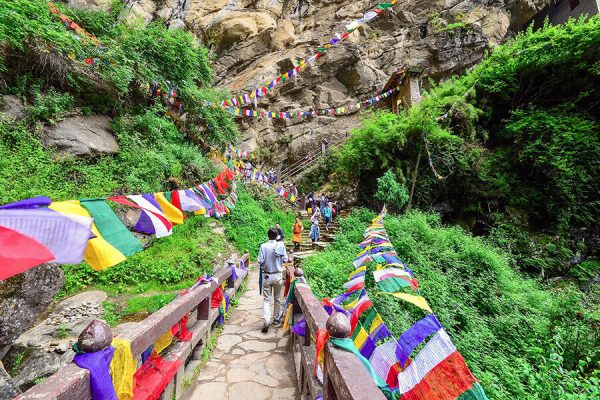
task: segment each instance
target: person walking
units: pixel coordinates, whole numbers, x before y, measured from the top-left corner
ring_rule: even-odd
[[[275,326],[280,325],[283,288],[283,263],[287,261],[287,254],[284,246],[280,246],[276,239],[278,235],[276,228],[271,228],[268,232],[268,242],[262,244],[260,248],[257,261],[260,267],[260,271],[262,284],[263,306],[263,316],[264,320],[262,332],[267,334],[270,324]],[[273,315],[271,312],[271,302],[273,299],[274,305]]]
[[[320,239],[320,230],[317,219],[316,221],[315,219],[312,223],[309,234],[309,236],[311,239],[313,247],[314,248],[316,241],[317,243]]]
[[[315,206],[314,212],[311,218],[311,223],[315,221],[317,221],[318,223],[320,216],[321,218],[321,213],[318,207]]]
[[[328,204],[326,204],[322,211],[322,214],[325,220],[325,226],[327,231],[329,230],[329,226],[332,221],[332,211]]]
[[[278,222],[275,226],[275,229],[277,233],[277,237],[276,240],[279,241],[283,242],[285,238],[285,236],[284,232],[279,223]]]
[[[301,245],[303,226],[300,217],[296,217],[296,220],[293,226],[293,234],[292,241],[294,245],[294,250],[297,251],[300,249],[300,243]]]

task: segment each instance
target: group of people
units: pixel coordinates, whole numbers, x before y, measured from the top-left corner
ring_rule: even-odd
[[[330,201],[325,194],[322,194],[320,199],[316,200],[314,193],[311,192],[308,197],[307,206],[307,211],[310,216],[311,214],[311,223],[318,226],[319,219],[323,218],[325,225],[327,231],[329,227],[333,220],[341,211],[341,206],[338,201],[334,202]]]
[[[263,297],[263,313],[264,321],[262,332],[267,333],[270,326],[279,326],[282,322],[284,310],[282,308],[284,281],[283,276],[284,264],[290,260],[284,243],[285,233],[280,224],[276,225],[268,230],[267,235],[269,240],[261,245],[258,257],[258,263],[260,267],[260,290]],[[309,193],[306,206],[311,222],[309,236],[313,244],[320,241],[321,234],[319,224],[323,218],[327,231],[334,217],[340,215],[341,207],[339,202],[331,202],[324,193],[316,200],[314,193]],[[297,216],[292,228],[292,241],[294,249],[291,253],[300,249],[304,227],[301,218]],[[275,305],[271,311],[271,300]]]

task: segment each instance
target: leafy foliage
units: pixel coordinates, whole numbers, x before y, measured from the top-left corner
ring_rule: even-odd
[[[37,134],[29,130],[27,126],[0,119],[0,185],[3,189],[0,195],[0,204],[44,194],[56,200],[90,197],[104,197],[117,193],[144,193],[171,189],[172,182],[190,187],[194,182],[212,178],[217,170],[202,156],[194,146],[183,141],[183,134],[166,118],[160,115],[164,113],[159,107],[138,115],[120,117],[114,124],[114,131],[120,146],[120,152],[113,156],[105,156],[90,162],[56,154],[52,151],[44,148]]]
[[[520,244],[521,260],[529,260],[520,267],[534,273],[554,276],[568,272],[569,267],[594,254],[590,250],[599,220],[600,198],[599,167],[600,100],[598,60],[600,56],[600,15],[588,19],[572,20],[561,26],[546,26],[538,31],[527,30],[493,51],[484,61],[460,78],[453,78],[431,88],[421,103],[398,115],[382,112],[369,114],[337,155],[336,181],[343,185],[358,184],[359,202],[372,205],[372,197],[378,190],[375,180],[391,169],[399,180],[415,190],[408,202],[424,209],[442,209],[447,220],[471,218],[475,221],[474,232],[486,234],[514,222],[533,237],[534,245]]]
[[[399,183],[394,173],[389,169],[383,176],[377,179],[377,191],[375,194],[376,199],[390,206],[394,210],[401,210],[407,203],[409,199],[409,195],[406,186]]]
[[[51,14],[46,1],[38,0],[18,1],[0,0],[0,44],[4,50],[0,56],[0,71],[8,82],[19,80],[23,61],[45,63],[42,59],[49,54],[57,56],[67,71],[66,82],[60,80],[61,86],[67,86],[70,91],[87,98],[94,111],[102,112],[109,111],[119,113],[124,99],[127,105],[146,105],[145,91],[150,82],[160,82],[164,91],[175,87],[179,100],[183,102],[188,116],[179,123],[181,129],[186,132],[188,139],[207,145],[224,143],[235,139],[238,131],[231,115],[221,109],[206,107],[205,100],[217,102],[227,95],[210,89],[212,74],[207,51],[193,35],[180,29],[170,29],[160,22],[145,24],[141,21],[118,17],[124,5],[117,0],[112,3],[112,12],[72,9],[59,4],[60,9],[90,33],[96,36],[102,44],[96,47],[90,40],[81,40],[72,32],[67,30],[56,15]],[[104,86],[112,98],[97,93],[98,82],[103,82],[114,90],[109,90]],[[51,84],[52,74],[40,77],[48,80],[45,85]],[[42,68],[26,68],[34,71],[52,68],[44,64]],[[95,60],[93,65],[88,65],[85,61]]]
[[[267,235],[267,231],[276,224],[279,223],[286,234],[291,235],[292,226],[294,222],[294,214],[277,204],[282,200],[278,198],[272,193],[259,192],[256,188],[247,187],[240,187],[238,193],[238,202],[235,207],[235,212],[227,216],[223,221],[226,231],[226,236],[236,247],[242,251],[249,250],[252,257],[256,258],[261,244],[268,240]]]
[[[538,398],[559,398],[551,395],[560,391],[574,398],[593,391],[597,386],[596,370],[600,356],[598,349],[600,338],[594,327],[598,318],[597,310],[574,285],[568,283],[550,290],[536,281],[522,276],[511,268],[510,255],[494,248],[483,240],[471,236],[457,227],[447,228],[441,226],[438,215],[411,212],[402,216],[388,216],[385,220],[386,229],[401,259],[414,270],[420,289],[491,399]],[[342,220],[340,229],[332,246],[326,250],[305,260],[303,269],[311,287],[318,296],[332,297],[340,293],[349,273],[353,270],[352,261],[360,248],[354,244],[362,241],[362,233],[375,214],[365,210],[359,210]],[[398,336],[413,323],[424,316],[423,312],[410,304],[388,296],[376,295],[372,273],[376,266],[368,265],[366,279],[367,290],[387,326]],[[532,353],[530,349],[539,349],[543,352],[551,352],[550,341],[561,347],[561,371],[553,364],[547,367],[540,363],[539,354]],[[558,387],[548,391],[548,386],[538,386],[538,382],[548,385],[553,379]],[[559,374],[544,376],[550,370]],[[540,397],[530,397],[536,392]]]

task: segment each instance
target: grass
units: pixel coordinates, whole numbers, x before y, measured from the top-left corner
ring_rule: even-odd
[[[538,356],[545,353],[551,341],[556,342],[560,352],[551,353],[560,356],[560,366],[551,371],[572,371],[567,378],[592,387],[590,378],[599,359],[598,334],[593,328],[599,312],[575,285],[566,282],[554,287],[545,286],[516,272],[511,268],[510,255],[467,233],[457,227],[443,227],[436,215],[413,212],[400,216],[389,215],[385,220],[386,229],[401,259],[414,270],[420,289],[476,377],[480,380],[490,399],[534,398],[538,385],[531,385],[532,372],[545,362]],[[302,267],[313,291],[320,297],[334,297],[342,292],[342,285],[353,268],[352,261],[359,250],[357,244],[374,214],[366,210],[358,210],[340,221],[341,228],[332,246],[322,252],[304,260]],[[375,306],[386,324],[397,337],[425,314],[420,309],[389,296],[377,296],[372,276],[373,265],[367,265],[366,287]],[[571,386],[570,381],[557,379],[556,386]],[[584,390],[572,389],[571,394],[584,394]],[[585,368],[580,372],[579,365],[583,360]]]

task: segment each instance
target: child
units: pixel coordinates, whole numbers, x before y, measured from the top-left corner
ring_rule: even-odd
[[[320,229],[318,224],[318,220],[313,220],[312,223],[309,235],[312,241],[314,248],[314,244],[320,240]]]

